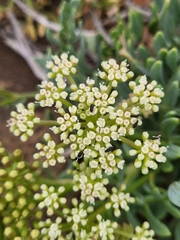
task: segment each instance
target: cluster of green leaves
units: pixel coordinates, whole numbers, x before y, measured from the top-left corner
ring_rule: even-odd
[[[83,30],[82,25],[82,21],[79,20],[79,17],[77,20],[77,15],[80,15],[82,8],[82,1],[78,0],[72,0],[70,1],[64,1],[60,4],[59,9],[59,19],[58,17],[60,28],[60,32],[56,33],[48,29],[46,33],[46,37],[48,41],[52,44],[54,49],[53,54],[60,54],[63,52],[67,52],[70,54],[75,55],[79,60],[78,73],[76,80],[77,83],[81,81],[78,80],[85,76],[92,76],[93,72],[92,70],[96,70],[100,66],[100,62],[102,61],[99,47],[100,43],[100,37],[96,35],[92,32]],[[47,51],[41,59],[38,59],[38,61],[42,67],[46,67],[45,66],[46,61],[51,59],[52,51],[49,47]],[[96,78],[95,74],[93,77]]]
[[[114,48],[111,49],[104,44],[103,55],[109,56],[113,55],[120,59],[127,58],[137,76],[140,74],[148,76],[151,80],[156,79],[163,87],[165,94],[159,113],[153,116],[144,123],[142,128],[149,129],[148,132],[156,133],[160,134],[165,145],[169,146],[168,151],[166,155],[168,160],[154,175],[153,184],[155,188],[149,188],[149,193],[146,191],[146,197],[156,198],[156,202],[148,204],[144,214],[154,228],[159,240],[168,235],[167,226],[172,235],[166,239],[171,239],[174,234],[174,239],[178,240],[180,237],[180,210],[176,209],[169,210],[172,206],[169,199],[163,200],[162,196],[168,189],[168,194],[169,198],[175,205],[180,206],[180,193],[179,182],[172,182],[179,180],[179,175],[180,167],[179,163],[180,155],[180,72],[180,59],[179,55],[180,49],[180,25],[179,21],[180,9],[180,1],[176,0],[172,1],[154,0],[151,5],[151,18],[145,26],[142,14],[134,10],[129,10],[128,21],[127,25],[123,20],[119,19],[116,27],[111,32],[111,37],[114,42]],[[145,28],[149,35],[148,44],[144,42],[143,29]],[[157,219],[166,224],[156,230],[156,223]],[[167,189],[171,182],[173,184]],[[142,194],[142,190],[137,194]]]
[[[79,2],[71,0],[70,3],[64,2],[61,11],[60,23],[63,27],[56,38],[50,30],[47,35],[48,39],[59,47],[58,52],[64,51],[76,54],[80,61],[80,67],[82,75],[88,75],[85,58],[88,48],[92,54],[96,53],[96,69],[99,65],[99,59],[103,59],[113,57],[119,61],[127,59],[136,75],[147,75],[149,79],[158,81],[163,87],[165,94],[159,113],[147,119],[137,134],[140,135],[143,130],[147,130],[153,135],[161,134],[164,145],[169,146],[167,154],[167,162],[156,171],[150,174],[146,177],[143,177],[129,164],[124,175],[126,184],[130,187],[126,190],[132,192],[142,204],[141,208],[137,207],[126,215],[132,224],[136,226],[140,217],[148,220],[155,231],[159,239],[164,239],[164,237],[170,237],[166,239],[172,239],[172,234],[176,240],[180,239],[180,210],[175,207],[170,201],[167,194],[168,186],[174,181],[179,180],[179,176],[180,166],[178,162],[180,158],[180,103],[179,99],[180,95],[180,59],[179,55],[180,49],[180,25],[179,21],[180,11],[180,0],[175,0],[171,1],[157,0],[152,1],[151,8],[151,15],[150,20],[146,21],[141,13],[133,9],[128,12],[128,22],[118,18],[116,26],[111,29],[110,36],[113,42],[113,46],[109,46],[101,37],[97,36],[89,39],[82,35],[77,35],[75,21],[75,14],[78,10]],[[170,198],[173,203],[179,206],[180,198],[176,196],[179,194],[178,183],[173,183],[168,192]],[[118,91],[121,92],[123,97],[128,95],[127,89],[119,87]],[[149,37],[145,43],[144,39],[145,28]],[[123,146],[126,157],[127,148]],[[171,194],[171,187],[176,194]]]

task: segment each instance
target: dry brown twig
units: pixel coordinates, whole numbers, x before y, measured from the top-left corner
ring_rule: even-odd
[[[47,28],[53,31],[58,32],[61,30],[61,27],[59,23],[53,22],[47,19],[46,17],[35,10],[29,7],[19,0],[13,0],[13,1],[24,13],[32,18],[37,22],[41,24]],[[86,30],[84,29],[81,31],[77,29],[76,31],[75,29],[75,34],[77,35],[82,34],[86,37],[92,36],[96,34],[94,31],[90,30]]]
[[[96,14],[93,13],[95,12],[91,12],[93,22],[98,32],[101,34],[108,45],[111,46],[113,45],[113,42],[110,36],[107,32],[103,26],[102,22],[100,20],[96,15]]]
[[[126,0],[125,2],[124,0],[124,4],[128,9],[128,10],[132,9],[138,11],[139,12],[145,17],[149,19],[151,15],[151,14],[150,10],[148,10],[138,6],[135,4],[130,0]]]
[[[44,70],[38,65],[38,63],[34,60],[36,56],[40,56],[42,54],[36,50],[37,51],[33,51],[23,33],[18,21],[16,19],[13,13],[9,11],[8,13],[7,11],[7,16],[12,26],[13,30],[13,34],[10,38],[7,33],[1,31],[1,36],[3,37],[5,44],[15,51],[16,52],[21,56],[22,56],[29,66],[34,74],[38,79],[42,80],[46,79],[46,75]]]

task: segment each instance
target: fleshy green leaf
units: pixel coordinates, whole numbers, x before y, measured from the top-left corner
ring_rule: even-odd
[[[174,107],[176,105],[179,95],[179,81],[173,81],[170,85],[167,90],[166,97],[167,103],[170,107]]]
[[[129,13],[129,31],[133,34],[134,38],[134,40],[136,40],[140,41],[142,38],[143,29],[142,14],[139,13],[139,12],[132,10],[130,10]]]
[[[174,117],[172,116],[179,117],[180,117],[180,109],[178,109],[169,111],[165,114],[165,118],[170,117]]]
[[[176,70],[178,61],[178,52],[176,48],[175,47],[173,48],[167,53],[166,58],[166,63],[170,69],[174,72]]]
[[[173,77],[174,81],[176,79],[180,79],[180,68],[179,71],[178,69]]]
[[[166,159],[172,160],[179,159],[180,157],[180,146],[174,144],[170,144],[168,148],[168,150],[165,154],[165,156],[168,158]]]
[[[56,38],[53,32],[49,29],[46,30],[46,35],[45,35],[48,41],[51,43],[55,44],[56,46],[60,46],[60,42],[59,42],[58,38]]]
[[[153,43],[154,49],[156,53],[157,55],[159,51],[159,50],[163,48],[167,48],[167,43],[164,35],[163,32],[159,31],[158,31],[155,36],[153,40]]]
[[[152,66],[150,70],[150,74],[151,78],[156,80],[157,81],[159,82],[157,83],[164,83],[164,79],[163,68],[163,62],[160,60],[159,60],[155,62]]]
[[[162,203],[165,205],[165,209],[173,216],[174,216],[174,217],[179,219],[180,217],[180,210],[176,207],[168,200],[167,200]]]
[[[167,49],[163,48],[159,50],[158,55],[159,56],[157,56],[159,60],[165,61],[167,53],[168,52]]]
[[[173,171],[174,167],[174,165],[169,161],[167,161],[161,165],[161,168],[163,172],[168,173]]]
[[[175,181],[175,182],[172,183],[169,187],[167,192],[168,194],[168,196],[171,202],[175,205],[179,207],[180,207],[180,182]]]
[[[163,134],[163,135],[167,136],[171,135],[174,129],[178,126],[179,122],[179,118],[175,117],[168,117],[170,118],[166,118],[162,121],[160,126],[162,130]]]
[[[150,54],[148,50],[145,46],[141,45],[139,45],[138,50],[138,54],[140,58],[143,62],[146,62],[147,58],[151,55]]]
[[[151,57],[149,57],[146,62],[146,66],[148,70],[150,70],[152,66],[155,62],[155,58]]]
[[[175,240],[179,240],[180,238],[180,222],[179,220],[175,227],[175,230],[174,234],[175,236]]]
[[[158,236],[166,237],[171,236],[171,233],[167,226],[163,223],[155,216],[153,214],[151,210],[148,205],[145,205],[144,208],[144,213],[152,228]]]

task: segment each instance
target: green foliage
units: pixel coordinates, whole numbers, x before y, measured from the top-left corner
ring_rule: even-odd
[[[173,204],[174,204],[179,207],[180,207],[180,182],[176,182],[178,181],[174,182],[169,186],[168,190],[168,194],[169,198]]]
[[[104,43],[102,52],[106,57],[111,56],[122,59],[127,58],[130,64],[137,75],[142,74],[142,75],[146,74],[151,80],[155,79],[162,85],[165,92],[165,96],[161,105],[159,114],[155,117],[151,117],[151,125],[147,119],[147,128],[149,125],[149,130],[153,132],[153,128],[162,135],[164,142],[168,146],[168,151],[166,154],[168,162],[161,167],[162,172],[157,171],[156,180],[156,185],[160,190],[163,182],[166,191],[170,183],[180,179],[173,177],[174,163],[172,160],[180,160],[180,114],[179,110],[180,106],[180,59],[179,55],[180,51],[180,25],[179,21],[180,9],[180,1],[178,0],[173,1],[153,0],[151,6],[151,18],[148,24],[146,24],[149,34],[152,38],[148,38],[148,47],[144,41],[142,33],[143,17],[140,13],[135,10],[130,10],[128,14],[128,23],[126,24],[124,20],[117,18],[117,25],[111,30],[110,34],[113,41],[113,48],[108,47]],[[178,222],[176,228],[171,222],[179,220],[180,211],[171,204],[169,200],[163,201],[159,201],[164,203],[164,212],[159,221],[157,215],[154,216],[154,211],[147,205],[144,212],[145,218],[149,220],[159,239],[166,236],[168,240],[173,238],[172,237],[168,238],[171,232],[177,240],[179,235]],[[168,225],[163,221],[168,212],[172,215]],[[174,203],[171,195],[174,182],[169,188],[168,193],[170,200]],[[174,187],[174,195],[178,195],[179,191],[178,189]],[[172,174],[170,180],[166,177],[166,173]],[[180,172],[180,167],[176,163],[176,166]],[[156,210],[156,214],[160,210],[160,206]],[[169,230],[166,228],[169,226]]]
[[[46,34],[46,38],[47,38],[49,42],[55,46],[55,54],[60,54],[63,52],[68,52],[75,55],[79,60],[79,64],[78,68],[80,71],[79,78],[86,76],[92,76],[92,69],[89,68],[97,69],[97,65],[100,60],[98,43],[100,38],[93,34],[86,37],[83,31],[81,22],[76,20],[77,15],[81,9],[81,1],[77,0],[72,0],[70,1],[63,1],[59,8],[60,9],[59,18],[60,30],[57,34],[50,30],[47,30]],[[90,59],[90,61],[93,61],[93,65],[89,64],[90,63],[86,60],[94,54],[97,54],[96,59]],[[46,60],[49,56],[48,51],[39,62]]]
[[[75,55],[79,60],[77,82],[85,82],[85,76],[93,77],[97,80],[92,70],[98,68],[102,59],[114,58],[118,61],[126,59],[135,73],[135,77],[146,74],[150,80],[155,80],[162,86],[165,94],[158,113],[148,119],[143,119],[144,123],[132,137],[133,141],[139,138],[144,130],[148,129],[151,137],[161,135],[162,139],[163,145],[168,146],[168,150],[166,154],[167,162],[163,164],[155,171],[144,176],[136,169],[132,163],[133,157],[128,156],[129,148],[120,142],[116,144],[116,148],[122,148],[124,157],[128,165],[119,176],[109,179],[114,184],[118,185],[120,180],[127,185],[126,191],[134,196],[136,200],[136,205],[131,207],[131,211],[126,213],[127,220],[131,223],[133,227],[139,225],[140,219],[147,219],[155,232],[158,240],[170,239],[180,240],[180,184],[179,180],[180,164],[178,164],[180,157],[180,54],[180,24],[179,20],[180,12],[180,0],[175,0],[171,1],[167,0],[153,0],[151,6],[151,16],[148,23],[144,23],[142,14],[133,9],[128,12],[128,21],[126,22],[117,16],[117,24],[110,31],[110,35],[113,42],[111,47],[98,35],[87,36],[83,34],[82,24],[76,21],[76,16],[81,6],[81,1],[75,0],[63,2],[60,7],[59,23],[62,29],[57,33],[47,30],[46,36],[49,41],[54,47],[54,53],[58,55],[63,52],[68,52]],[[19,96],[13,94],[3,90],[1,93],[3,97],[0,104],[3,106],[19,99]],[[128,96],[129,92],[126,86],[120,83],[116,90],[121,95],[121,99]],[[44,66],[46,61],[50,59],[51,53],[49,49],[39,62]],[[118,231],[123,231],[127,230],[131,235],[132,232],[131,225],[123,225]],[[148,43],[144,41],[143,30],[145,26],[149,35]],[[89,64],[88,59],[93,60],[93,64]],[[87,58],[90,56],[95,56],[95,58]],[[125,236],[124,239],[130,239]]]

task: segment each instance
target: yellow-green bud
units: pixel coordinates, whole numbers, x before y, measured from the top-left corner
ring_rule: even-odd
[[[3,199],[1,199],[0,204],[0,211],[4,210],[4,209],[6,206],[7,202]]]
[[[20,213],[18,210],[14,210],[12,213],[12,215],[15,219],[19,217]]]
[[[39,168],[40,164],[40,162],[38,161],[34,161],[30,167],[31,170],[35,170]]]
[[[35,215],[37,219],[41,219],[42,217],[42,211],[40,210],[38,211],[37,211]]]
[[[39,230],[35,229],[33,229],[30,234],[30,235],[32,239],[36,239],[39,235],[40,234]]]
[[[18,186],[18,191],[20,194],[24,194],[27,190],[24,186]]]
[[[6,201],[11,202],[13,200],[13,196],[12,192],[7,192],[9,193],[6,193],[5,197]]]
[[[24,178],[27,180],[31,180],[33,178],[33,174],[32,173],[28,173],[24,175]]]
[[[24,221],[23,220],[19,220],[16,224],[17,228],[22,229],[23,227],[23,230],[25,226],[24,225]],[[21,232],[21,234],[22,234],[22,233]]]
[[[1,161],[3,165],[7,165],[10,161],[9,157],[8,156],[4,156]]]
[[[13,153],[14,157],[18,157],[22,156],[22,151],[20,149],[16,149]]]
[[[12,221],[12,217],[8,216],[6,216],[3,218],[3,222],[5,225],[10,223]]]
[[[9,239],[13,239],[13,238],[15,235],[11,227],[6,227],[4,230],[4,235],[7,237],[9,237]]]
[[[33,184],[32,189],[35,191],[39,190],[39,184]]]
[[[27,217],[29,213],[30,212],[26,209],[24,209],[22,213],[23,218],[24,217]]]
[[[25,162],[23,161],[21,161],[17,163],[17,169],[24,169],[25,167]]]
[[[16,170],[12,170],[9,174],[10,177],[12,178],[16,178],[18,175],[18,171]]]
[[[13,186],[13,182],[11,181],[6,181],[4,184],[5,188],[7,189],[11,189]]]
[[[21,210],[27,203],[27,202],[25,198],[21,197],[22,198],[19,198],[18,206]]]
[[[0,177],[2,177],[6,175],[6,171],[4,169],[0,169]]]
[[[32,202],[28,205],[28,209],[30,210],[33,210],[35,208],[36,204]]]
[[[0,153],[1,155],[5,153],[5,148],[4,147],[0,147]]]
[[[22,237],[15,237],[14,240],[22,240]]]

